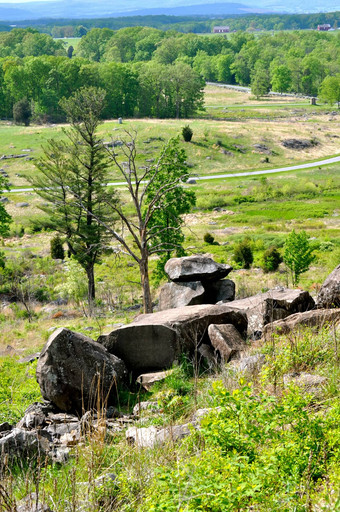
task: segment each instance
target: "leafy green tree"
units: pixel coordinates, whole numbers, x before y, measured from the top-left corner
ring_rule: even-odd
[[[37,161],[36,166],[40,172],[38,177],[27,176],[28,180],[33,184],[37,194],[49,204],[40,208],[48,214],[50,227],[65,237],[69,252],[86,272],[88,283],[88,296],[90,308],[95,295],[94,264],[98,263],[105,244],[107,240],[106,226],[112,227],[114,222],[106,205],[110,198],[111,203],[117,199],[113,192],[109,199],[106,184],[108,180],[108,162],[106,152],[96,132],[104,106],[105,91],[92,87],[81,89],[69,98],[62,101],[62,106],[71,125],[70,129],[64,131],[67,140],[50,140],[45,147],[43,156]]]
[[[236,244],[234,248],[234,253],[233,257],[235,262],[241,265],[246,269],[249,269],[251,265],[253,262],[253,253],[250,239],[246,238],[244,240]]]
[[[107,41],[113,36],[114,32],[107,28],[99,29],[101,28],[93,28],[82,37],[77,50],[78,55],[89,59],[98,62],[100,61],[105,52]]]
[[[319,94],[320,99],[325,101],[330,104],[337,102],[338,108],[340,108],[340,73],[335,76],[327,76],[323,81],[320,87]]]
[[[272,73],[272,87],[273,91],[278,91],[276,92],[282,93],[286,92],[290,89],[291,85],[291,72],[289,68],[285,65],[278,65],[273,68]]]
[[[136,134],[127,133],[127,140],[122,140],[123,145],[119,148],[107,149],[109,156],[126,183],[126,188],[133,204],[133,215],[131,216],[131,201],[127,208],[125,204],[110,200],[111,212],[120,219],[122,226],[120,230],[110,227],[95,214],[95,217],[108,231],[114,239],[120,243],[124,252],[130,255],[137,263],[139,267],[143,297],[143,305],[145,314],[152,312],[152,301],[150,288],[149,267],[149,257],[155,254],[160,254],[163,266],[167,258],[162,260],[163,255],[169,256],[174,250],[181,254],[183,240],[181,214],[188,212],[195,199],[193,193],[183,188],[182,183],[186,181],[189,175],[187,167],[185,163],[186,157],[184,150],[180,149],[178,139],[170,139],[163,148],[156,162],[143,168],[142,172],[138,171],[136,144]],[[128,161],[128,165],[122,163],[122,156]],[[126,239],[125,231],[130,235]]]
[[[308,270],[311,263],[314,261],[315,257],[313,253],[314,249],[308,239],[307,233],[304,230],[297,234],[294,229],[288,236],[285,242],[284,248],[283,261],[289,269],[291,273],[292,281],[293,285],[296,285],[299,281],[300,275]]]
[[[251,92],[257,99],[269,93],[270,87],[270,80],[268,71],[264,64],[260,60],[256,64],[254,72],[251,79]]]
[[[23,98],[14,104],[13,109],[13,118],[15,123],[18,124],[24,124],[25,126],[29,126],[32,115],[31,107],[30,103],[27,98]]]

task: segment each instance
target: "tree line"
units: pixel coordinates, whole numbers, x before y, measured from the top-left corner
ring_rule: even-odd
[[[80,37],[89,30],[93,28],[106,28],[117,30],[127,27],[143,26],[156,28],[162,30],[174,30],[185,33],[210,33],[215,25],[228,25],[231,31],[246,30],[293,30],[316,29],[317,25],[328,23],[336,29],[340,20],[340,11],[325,13],[290,14],[248,14],[214,18],[203,16],[179,16],[157,15],[134,16],[111,18],[81,19],[61,19],[57,20],[51,19],[45,19],[33,20],[29,22],[30,26],[34,26],[41,32],[45,32],[55,37]],[[9,24],[0,24],[0,30],[10,30]],[[18,22],[17,25],[23,28],[27,27],[28,22]]]
[[[227,37],[220,36],[208,37],[142,27],[132,27],[116,31],[94,28],[81,38],[75,57],[72,51],[66,49],[61,41],[55,41],[52,37],[32,29],[15,29],[10,32],[0,33],[0,117],[11,117],[14,105],[25,97],[31,103],[33,116],[38,120],[62,121],[66,118],[59,104],[61,98],[68,97],[82,86],[100,87],[106,91],[106,106],[102,114],[104,118],[122,116],[189,117],[202,107],[204,81],[216,81],[251,86],[257,96],[265,94],[269,89],[280,92],[290,92],[312,95],[328,90],[324,82],[333,77],[338,83],[340,71],[340,34],[319,33],[312,31],[256,35],[245,32],[238,32]]]

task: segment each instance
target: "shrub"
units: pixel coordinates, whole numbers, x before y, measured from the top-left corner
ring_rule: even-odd
[[[189,125],[186,125],[186,126],[182,128],[182,135],[185,142],[190,142],[192,138],[193,134],[193,132]]]
[[[208,244],[213,245],[214,243],[214,236],[210,233],[206,233],[203,238],[204,242]]]
[[[270,247],[264,252],[263,257],[263,270],[266,272],[273,272],[277,270],[280,264],[283,260],[279,252],[275,246],[271,246],[273,247]]]
[[[63,243],[58,234],[54,238],[52,238],[50,243],[51,255],[52,259],[59,259],[64,260],[65,254],[64,248],[63,247]]]
[[[293,230],[287,237],[284,248],[284,254],[283,258],[285,263],[291,272],[293,285],[298,283],[301,274],[308,270],[310,265],[315,258],[313,253],[314,249],[309,242],[307,233],[304,231],[297,233]]]
[[[24,124],[25,126],[29,126],[32,113],[30,104],[27,98],[23,98],[14,104],[13,109],[13,118],[15,123],[18,124]]]
[[[235,262],[241,265],[246,269],[249,269],[251,265],[253,262],[253,254],[251,245],[251,241],[249,239],[245,239],[234,246],[234,255],[233,257]]]

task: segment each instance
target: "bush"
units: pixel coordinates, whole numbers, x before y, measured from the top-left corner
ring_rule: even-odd
[[[283,260],[279,252],[275,246],[272,246],[265,251],[263,255],[263,265],[262,267],[265,272],[273,272],[277,270],[280,264]]]
[[[299,281],[300,275],[308,270],[311,263],[314,261],[315,257],[313,253],[314,249],[308,239],[308,234],[304,231],[297,233],[293,230],[288,236],[285,242],[283,260],[291,272],[293,285],[296,285]]]
[[[210,233],[206,233],[203,238],[204,242],[208,244],[213,245],[214,243],[214,236]]]
[[[251,245],[251,241],[249,239],[245,239],[239,243],[235,245],[234,249],[234,253],[233,257],[235,262],[241,265],[246,269],[249,269],[251,265],[253,262],[253,254]]]
[[[52,259],[59,259],[64,260],[65,254],[64,248],[63,247],[63,243],[58,234],[54,238],[52,238],[50,243],[51,255]]]
[[[192,138],[193,134],[193,132],[189,125],[186,125],[186,126],[182,128],[182,135],[185,142],[190,142]]]
[[[25,126],[29,126],[31,117],[32,117],[32,113],[30,104],[27,98],[23,98],[14,104],[13,109],[13,118],[15,123],[18,124],[24,124]]]

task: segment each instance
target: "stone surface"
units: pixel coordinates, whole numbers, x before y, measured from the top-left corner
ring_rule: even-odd
[[[236,370],[242,372],[254,373],[258,373],[261,369],[265,362],[265,356],[262,354],[256,354],[254,355],[245,357],[238,361],[233,361],[229,364]]]
[[[200,281],[189,282],[177,283],[173,282],[165,284],[161,289],[159,297],[159,310],[163,310],[198,304],[202,304],[204,300],[205,289]]]
[[[173,258],[167,261],[165,267],[165,271],[171,280],[176,282],[178,281],[182,282],[189,281],[210,281],[222,279],[228,275],[233,269],[231,266],[217,263],[210,257],[195,255],[196,256],[191,256],[179,258]]]
[[[150,390],[155,383],[163,380],[173,373],[173,370],[166,370],[168,371],[154,372],[150,373],[142,374],[136,379],[136,382],[142,386],[142,387],[148,391]]]
[[[170,326],[159,323],[146,323],[143,325],[137,324],[133,323],[115,330],[107,335],[100,336],[97,341],[103,344],[108,350],[112,354],[124,360],[129,370],[138,373],[154,370],[161,370],[170,367],[180,354],[180,348],[176,331]]]
[[[17,428],[14,428],[8,435],[0,439],[0,468],[5,459],[5,454],[10,462],[19,461],[23,461],[27,459],[33,460],[39,456],[45,457],[49,452],[49,441],[35,431],[30,431]]]
[[[37,367],[37,378],[43,397],[51,401],[62,411],[79,411],[86,410],[97,405],[98,388],[100,392],[100,400],[109,404],[116,401],[117,393],[117,386],[122,384],[126,376],[126,368],[124,362],[111,354],[100,344],[81,334],[73,332],[67,329],[60,328],[52,334],[43,349]]]
[[[286,386],[293,384],[309,392],[313,393],[318,392],[323,385],[327,383],[327,378],[318,375],[314,375],[303,372],[293,372],[295,373],[290,373],[283,376],[283,381]]]
[[[246,349],[246,345],[236,328],[231,324],[227,324],[221,325],[211,324],[208,328],[208,334],[212,345],[215,350],[215,353],[217,353],[223,362],[227,362],[234,356],[241,351]]]
[[[229,308],[245,312],[248,319],[248,334],[256,337],[260,336],[265,325],[271,322],[282,319],[294,313],[310,310],[314,307],[314,301],[308,292],[300,290],[296,290],[281,288],[269,290],[268,292],[258,294],[244,299],[233,301],[228,303]]]
[[[151,413],[159,411],[160,407],[156,401],[143,401],[136,404],[133,409],[133,415],[136,416],[140,416],[143,411],[151,412]]]
[[[141,448],[153,447],[156,443],[157,433],[157,429],[153,425],[149,427],[140,427],[142,428],[132,427],[126,430],[126,439],[129,444],[133,444]]]
[[[104,345],[109,351],[125,361],[129,369],[137,373],[170,368],[182,353],[193,354],[198,345],[206,342],[210,345],[207,333],[207,329],[210,324],[233,324],[243,336],[247,329],[247,317],[243,312],[232,310],[226,304],[221,305],[199,305],[161,311],[156,313],[139,315],[131,324],[116,330],[107,335],[100,336],[98,341]]]
[[[46,422],[47,413],[51,411],[51,406],[36,402],[29,406],[26,410],[22,419],[17,423],[17,428],[22,428],[33,429],[44,426]]]
[[[322,285],[317,297],[316,302],[317,307],[322,308],[340,308],[340,265],[338,265],[327,278]]]
[[[235,283],[231,280],[227,279],[223,279],[215,282],[209,283],[205,283],[206,297],[206,303],[215,304],[219,302],[227,302],[235,300]]]
[[[285,319],[270,323],[266,325],[263,331],[263,337],[268,341],[273,334],[277,334],[282,335],[287,334],[292,331],[295,331],[304,327],[314,327],[318,329],[328,325],[333,325],[340,322],[340,308],[335,309],[318,309],[294,314],[287,317]]]
[[[16,508],[15,512],[52,512],[52,511],[47,504],[41,503],[41,498],[35,493],[31,493],[31,494],[27,496],[19,502]]]

